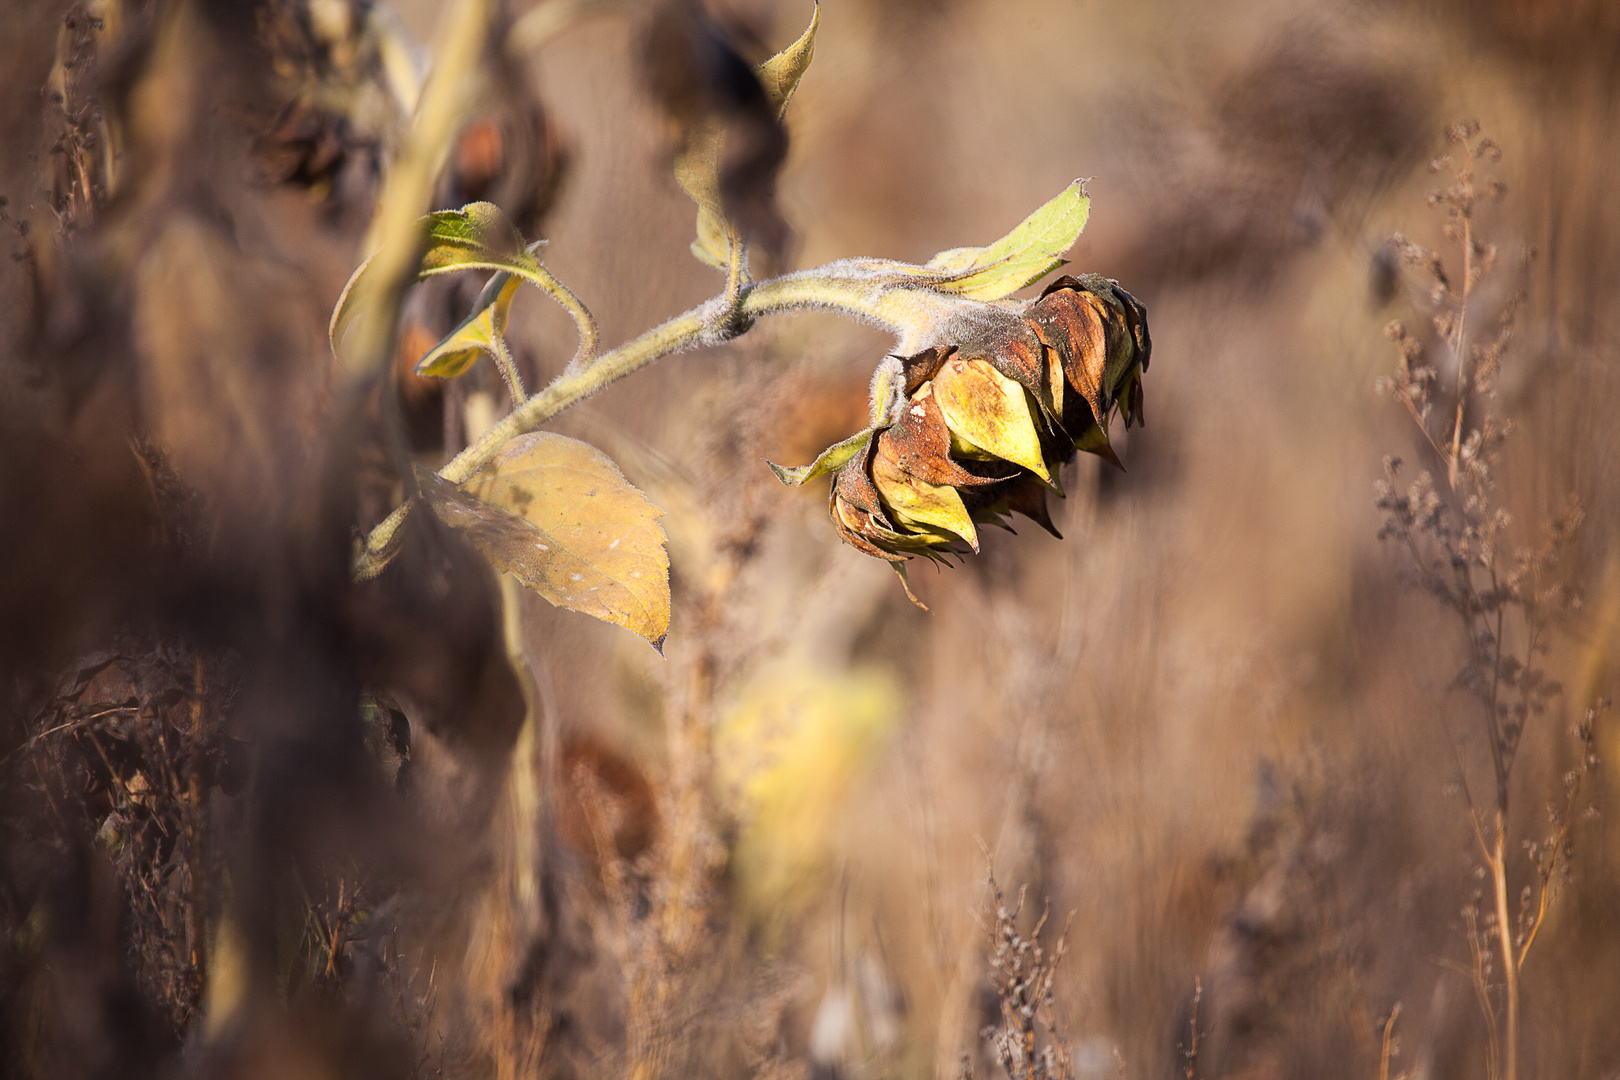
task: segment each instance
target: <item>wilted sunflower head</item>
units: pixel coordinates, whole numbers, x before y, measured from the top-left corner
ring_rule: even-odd
[[[1046,509],[1045,490],[1057,491],[1057,468],[1083,450],[1120,465],[1108,441],[1108,425],[1117,408],[1129,426],[1142,421],[1141,377],[1152,352],[1144,307],[1113,281],[1092,275],[1059,278],[1024,308],[1001,304],[976,304],[950,323],[944,343],[908,357],[888,357],[873,379],[873,427],[825,452],[812,466],[776,472],[790,484],[832,471],[831,516],[841,538],[861,551],[897,564],[917,554],[937,559],[967,546],[978,551],[977,524],[1004,524],[1012,512],[1022,513],[1058,536]]]

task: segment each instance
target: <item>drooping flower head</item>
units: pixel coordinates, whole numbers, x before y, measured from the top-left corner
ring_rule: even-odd
[[[938,559],[967,547],[978,551],[978,524],[1004,524],[1012,512],[1021,513],[1057,535],[1046,509],[1045,491],[1060,494],[1057,468],[1083,450],[1120,465],[1107,436],[1116,410],[1128,426],[1142,422],[1142,377],[1152,353],[1144,307],[1114,281],[1089,275],[1060,277],[1027,305],[985,304],[966,309],[947,326],[945,342],[907,357],[888,357],[873,376],[873,427],[825,452],[813,466],[777,472],[787,482],[801,482],[812,474],[832,472],[831,517],[840,537],[859,550],[897,565],[916,555]]]

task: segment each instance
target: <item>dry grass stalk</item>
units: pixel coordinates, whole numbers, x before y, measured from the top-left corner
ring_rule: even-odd
[[[997,1061],[1010,1080],[1069,1080],[1073,1075],[1072,1055],[1054,1013],[1052,985],[1067,948],[1067,925],[1050,952],[1040,940],[1050,913],[1045,907],[1026,936],[1017,925],[1024,909],[1025,890],[1021,888],[1016,902],[1010,907],[992,872],[987,877],[994,925],[986,928],[990,942],[990,981],[998,1001],[1001,1024],[985,1026],[980,1035],[989,1042]],[[962,1080],[972,1080],[970,1059],[963,1057]]]
[[[1405,407],[1446,479],[1443,491],[1425,470],[1402,492],[1397,486],[1402,461],[1388,457],[1377,503],[1387,516],[1378,538],[1400,542],[1409,557],[1407,584],[1429,594],[1458,619],[1468,659],[1449,687],[1473,699],[1490,756],[1495,796],[1488,805],[1476,802],[1461,761],[1458,772],[1490,897],[1478,892],[1464,913],[1471,953],[1469,972],[1488,1029],[1487,1066],[1492,1079],[1517,1080],[1520,1054],[1521,969],[1548,915],[1561,873],[1567,873],[1570,830],[1582,774],[1595,760],[1591,730],[1597,709],[1574,727],[1582,749],[1580,770],[1565,775],[1565,808],[1548,808],[1554,834],[1544,843],[1525,842],[1534,872],[1520,894],[1517,919],[1511,911],[1509,878],[1510,782],[1527,724],[1547,714],[1563,690],[1545,671],[1551,632],[1581,605],[1577,592],[1557,575],[1557,565],[1584,514],[1577,502],[1544,525],[1540,544],[1516,548],[1510,539],[1511,517],[1496,499],[1493,466],[1512,425],[1494,413],[1495,384],[1524,295],[1516,291],[1498,308],[1495,331],[1484,344],[1470,338],[1470,324],[1480,322],[1478,288],[1497,263],[1497,247],[1480,239],[1475,211],[1484,201],[1503,198],[1505,187],[1478,174],[1482,164],[1498,162],[1502,151],[1471,121],[1445,129],[1452,151],[1432,161],[1430,170],[1449,174],[1451,185],[1430,194],[1429,203],[1444,210],[1443,235],[1462,249],[1461,282],[1449,277],[1443,256],[1397,234],[1391,242],[1404,262],[1423,276],[1431,333],[1416,333],[1397,320],[1386,331],[1399,350],[1398,370],[1379,385]]]

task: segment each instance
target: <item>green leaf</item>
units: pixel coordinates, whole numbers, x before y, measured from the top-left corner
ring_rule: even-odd
[[[415,372],[421,376],[449,379],[462,375],[480,355],[499,356],[497,341],[504,334],[512,301],[523,279],[503,271],[493,275],[480,294],[466,319],[416,363]]]
[[[935,256],[926,267],[952,275],[935,287],[984,302],[1001,299],[1036,281],[1065,263],[1061,257],[1075,242],[1086,224],[1090,203],[1082,181],[1077,180],[1057,196],[1042,206],[1004,237],[987,247],[950,249]]]
[[[521,236],[498,207],[490,203],[474,203],[457,210],[436,212],[421,219],[423,252],[419,264],[418,279],[468,269],[504,270],[516,274],[553,293],[553,280],[533,255],[543,241],[524,246]],[[354,314],[354,302],[360,291],[359,285],[377,256],[374,252],[353,274],[340,294],[329,325],[329,338],[334,354]]]
[[[498,569],[509,572],[554,604],[626,627],[661,649],[670,623],[670,591],[664,531],[656,522],[663,513],[625,479],[609,457],[587,444],[548,432],[537,432],[511,439],[481,470],[460,487],[424,468],[417,468],[421,489],[440,520],[464,533]]]
[[[707,120],[693,129],[674,164],[677,182],[699,206],[696,224],[696,238],[689,248],[696,259],[718,269],[727,269],[738,237],[735,229],[725,217],[719,185],[719,165],[724,139],[724,126],[715,120]],[[768,102],[774,107],[776,118],[780,120],[813,56],[815,39],[819,24],[819,0],[809,26],[797,41],[754,68]]]
[[[817,477],[833,472],[842,467],[866,447],[876,429],[868,428],[847,439],[828,447],[809,466],[783,467],[771,462],[766,462],[780,481],[785,485],[797,487]]]
[[[422,276],[509,260],[515,265],[525,265],[533,260],[525,248],[521,235],[494,203],[476,202],[457,210],[439,211],[426,216],[426,247],[421,260]]]

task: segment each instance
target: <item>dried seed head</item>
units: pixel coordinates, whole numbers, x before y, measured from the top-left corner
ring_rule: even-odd
[[[872,429],[824,453],[815,466],[776,472],[790,484],[832,471],[831,516],[841,538],[863,552],[899,564],[916,554],[940,560],[967,547],[978,551],[977,525],[1008,526],[1012,513],[1022,514],[1058,536],[1046,507],[1046,490],[1057,491],[1056,468],[1082,450],[1119,464],[1107,434],[1115,410],[1123,415],[1127,427],[1143,422],[1141,377],[1152,353],[1144,307],[1107,278],[1058,278],[1036,300],[1022,307],[984,304],[966,311],[949,326],[948,342],[907,357],[887,357],[873,377]]]

